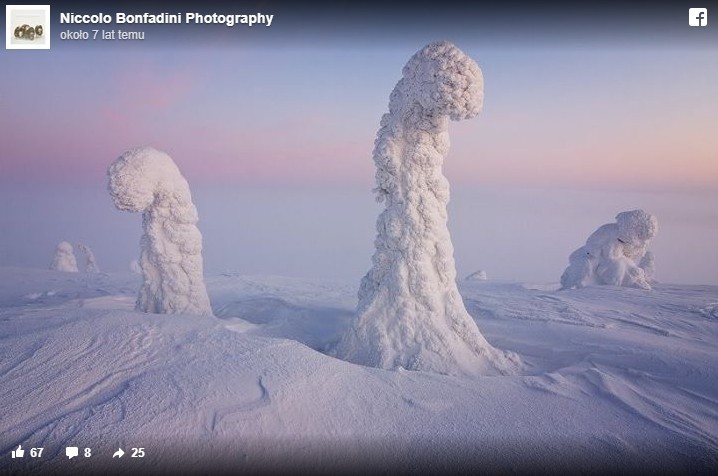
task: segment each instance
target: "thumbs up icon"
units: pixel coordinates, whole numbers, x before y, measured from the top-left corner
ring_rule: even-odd
[[[12,458],[20,458],[24,457],[25,450],[22,449],[20,444],[17,449],[18,450],[14,450],[11,452]]]

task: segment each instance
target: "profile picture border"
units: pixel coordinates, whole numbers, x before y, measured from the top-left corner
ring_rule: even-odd
[[[50,49],[51,37],[51,24],[50,5],[6,5],[6,49]],[[13,43],[14,31],[12,24],[12,20],[13,12],[18,10],[29,11],[44,11],[45,15],[45,23],[43,26],[43,33],[44,41],[35,43],[29,41],[21,44]]]

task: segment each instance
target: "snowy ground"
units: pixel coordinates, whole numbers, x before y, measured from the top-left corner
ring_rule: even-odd
[[[470,313],[493,346],[517,352],[528,366],[522,375],[509,377],[458,378],[427,373],[363,368],[325,355],[352,318],[358,283],[224,275],[206,281],[217,318],[139,314],[132,310],[139,276],[71,273],[0,267],[0,473],[50,469],[69,473],[100,468],[129,473],[148,468],[203,471],[238,467],[261,470],[303,467],[323,471],[393,468],[442,471],[448,469],[578,470],[703,471],[718,469],[718,286],[657,285],[653,291],[607,287],[557,292],[554,285],[464,281],[460,287]],[[18,446],[46,448],[41,458],[10,459],[10,451]],[[145,447],[145,458],[110,458],[117,448]],[[92,448],[92,457],[65,458],[65,445]]]

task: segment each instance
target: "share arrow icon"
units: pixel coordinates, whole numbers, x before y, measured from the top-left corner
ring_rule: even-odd
[[[121,458],[125,453],[122,449],[123,448],[119,448],[113,455],[112,458],[119,457],[117,458]]]

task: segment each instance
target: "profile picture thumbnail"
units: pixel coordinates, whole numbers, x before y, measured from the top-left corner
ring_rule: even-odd
[[[6,5],[6,49],[50,49],[50,25],[51,21],[50,10],[50,5]]]

